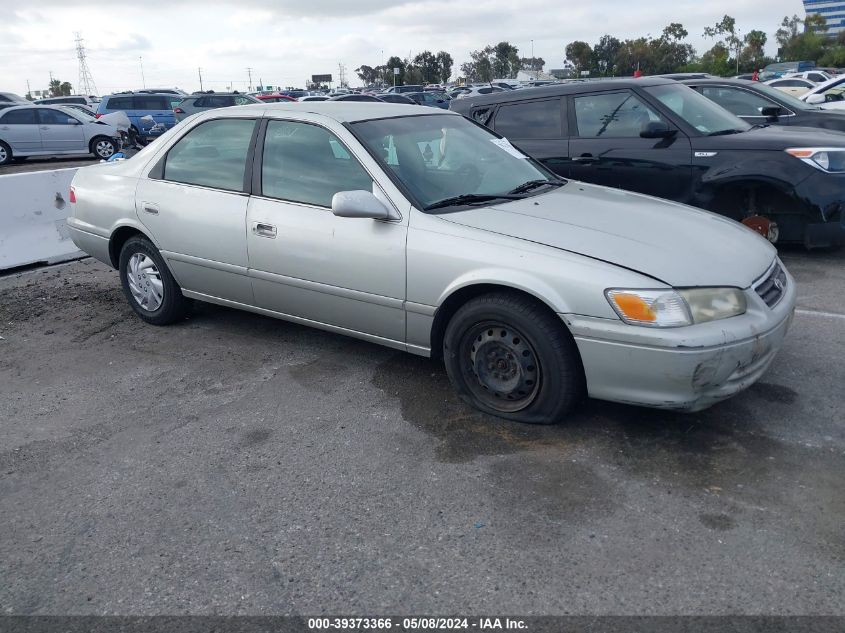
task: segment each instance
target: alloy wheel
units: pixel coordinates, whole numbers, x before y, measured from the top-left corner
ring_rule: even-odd
[[[150,312],[154,312],[161,306],[164,299],[164,288],[160,272],[153,259],[143,253],[134,253],[127,262],[126,277],[132,296],[141,308]]]

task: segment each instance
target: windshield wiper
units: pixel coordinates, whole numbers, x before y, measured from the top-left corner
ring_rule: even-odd
[[[434,209],[463,204],[468,204],[484,202],[499,199],[515,200],[523,198],[525,196],[510,194],[463,194],[440,200],[428,205],[423,209],[427,211]]]
[[[744,132],[744,130],[734,129],[728,129],[722,130],[717,131],[707,134],[707,136],[716,136],[736,134]]]
[[[539,179],[528,181],[516,187],[508,192],[510,194],[518,194],[526,192],[544,185],[548,185],[556,187],[563,186],[566,182],[555,180],[546,180]]]

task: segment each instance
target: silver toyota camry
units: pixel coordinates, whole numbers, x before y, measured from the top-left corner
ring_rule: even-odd
[[[127,300],[141,320],[162,326],[185,318],[194,299],[235,307],[344,334],[443,361],[452,384],[463,399],[484,412],[523,422],[550,423],[560,420],[582,396],[655,407],[699,410],[749,387],[767,370],[783,341],[792,318],[796,294],[794,282],[767,241],[733,220],[658,199],[558,178],[499,136],[459,115],[417,106],[346,102],[306,102],[221,109],[192,116],[131,159],[81,168],[72,183],[69,228],[79,248],[118,269]]]

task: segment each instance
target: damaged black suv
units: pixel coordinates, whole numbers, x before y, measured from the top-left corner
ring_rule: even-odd
[[[643,78],[577,82],[454,100],[449,107],[490,128],[563,177],[629,190],[681,202],[719,213],[745,223],[776,243],[800,243],[809,248],[845,244],[845,134],[812,128],[750,125],[689,87],[667,79]]]

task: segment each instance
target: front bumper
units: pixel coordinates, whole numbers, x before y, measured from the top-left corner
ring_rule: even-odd
[[[618,320],[561,314],[574,337],[581,355],[590,397],[623,403],[670,409],[697,411],[730,397],[749,387],[763,375],[780,349],[792,320],[796,297],[795,281],[787,274],[787,286],[781,299],[773,308],[769,308],[753,289],[746,290],[748,310],[744,315],[688,327],[659,329],[628,325]]]
[[[797,197],[803,201],[808,211],[804,233],[804,244],[809,248],[835,246],[845,244],[845,174],[829,174],[818,171],[797,185],[795,190]]]

